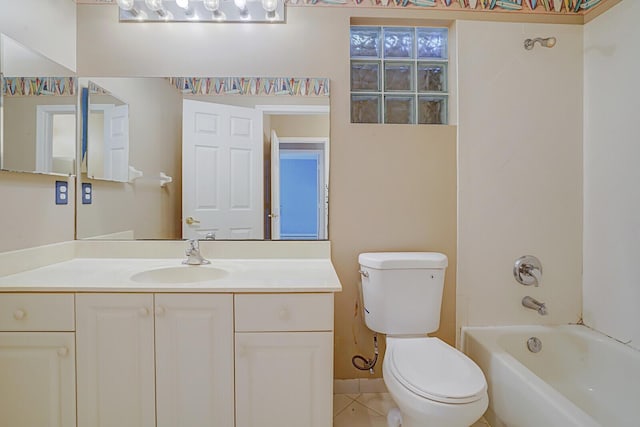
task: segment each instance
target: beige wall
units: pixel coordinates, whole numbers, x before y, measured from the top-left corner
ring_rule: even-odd
[[[271,129],[275,130],[279,137],[328,137],[330,134],[330,120],[328,115],[272,115],[270,118],[270,125]]]
[[[494,23],[458,21],[459,152],[458,289],[457,308],[459,325],[541,324],[577,322],[581,314],[582,220],[582,27],[561,25]],[[544,266],[541,287],[526,287],[517,283],[512,274],[514,261],[525,253],[537,256]],[[523,47],[524,38],[556,36],[558,44],[552,49],[538,47],[528,52]],[[544,317],[521,306],[521,300],[527,294],[548,304],[549,315]]]
[[[0,0],[0,32],[5,34],[24,45],[72,70],[76,70],[76,3],[72,0],[22,0],[18,1],[12,0]]]
[[[354,305],[357,293],[358,273],[357,256],[359,252],[377,250],[435,250],[444,252],[452,259],[447,278],[442,326],[439,335],[453,343],[455,329],[456,155],[454,127],[353,125],[349,121],[349,33],[350,17],[356,15],[380,16],[384,13],[394,16],[426,19],[441,16],[429,11],[403,11],[357,10],[346,8],[288,8],[286,25],[251,25],[117,24],[117,11],[114,7],[78,5],[78,68],[81,75],[230,76],[238,75],[327,77],[331,79],[331,152],[330,235],[332,242],[332,258],[345,290],[336,296],[335,378],[351,378],[370,375],[355,370],[351,365],[351,357],[357,353],[372,354],[371,336],[359,318],[354,320]]]
[[[129,106],[130,165],[143,172],[145,176],[131,184],[92,180],[94,199],[93,205],[78,205],[78,238],[85,238],[132,230],[135,238],[143,239],[154,238],[174,239],[181,237],[181,123],[182,107],[181,94],[169,85],[165,78],[90,78],[94,82],[111,92]],[[162,171],[175,180],[164,188],[160,187],[158,178]]]
[[[0,252],[20,249],[47,244],[73,240],[74,220],[74,178],[49,176],[26,173],[15,173],[0,171],[0,225]],[[55,184],[56,180],[68,182],[69,192],[69,205],[55,205]]]
[[[640,181],[638,131],[637,126],[640,107],[639,94],[640,57],[638,53],[640,1],[624,1],[585,26],[585,105],[584,126],[585,140],[584,179],[585,187],[584,262],[584,320],[587,324],[640,350],[640,288],[634,268],[640,255],[640,197],[638,187]]]
[[[55,205],[54,191],[56,179],[68,181],[72,196],[74,179],[19,173],[0,172],[0,199],[2,203],[0,210],[0,251],[4,251],[69,240],[74,239],[74,198],[71,197],[68,205]],[[45,2],[37,0],[26,0],[18,2],[11,0],[0,0],[0,33],[5,33],[27,47],[47,56],[71,69],[75,69],[76,45],[76,8],[73,0],[53,0]]]

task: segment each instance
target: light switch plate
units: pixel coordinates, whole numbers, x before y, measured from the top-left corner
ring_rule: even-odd
[[[69,192],[69,186],[67,182],[63,181],[55,181],[55,201],[57,205],[64,205],[68,204]]]
[[[91,204],[92,202],[92,184],[90,183],[82,183],[82,204]]]

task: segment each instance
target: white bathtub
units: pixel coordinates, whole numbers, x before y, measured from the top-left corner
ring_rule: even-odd
[[[597,427],[640,427],[640,352],[586,327],[577,325],[554,327],[530,326],[488,327],[467,327],[462,330],[462,348],[481,368],[485,374],[489,388],[489,407],[486,416],[493,427],[505,425],[509,427]],[[527,349],[527,340],[534,335],[542,341],[542,350],[536,354]]]

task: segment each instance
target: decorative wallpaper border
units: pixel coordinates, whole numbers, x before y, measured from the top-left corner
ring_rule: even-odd
[[[377,7],[400,7],[404,8],[423,7],[447,9],[489,11],[535,12],[570,14],[583,14],[594,7],[611,0],[371,0],[367,2],[363,0],[286,0],[288,5],[297,6],[310,6],[319,5]]]
[[[104,95],[111,95],[111,93],[105,89],[101,87],[95,83],[91,81],[89,81],[87,87],[88,85],[88,88],[89,94]]]
[[[314,97],[328,97],[330,90],[329,78],[268,77],[169,77],[170,84],[174,86],[184,94],[201,95],[238,95],[261,96],[291,96]]]
[[[3,77],[2,82],[2,94],[7,97],[22,96],[74,96],[77,92],[77,77]]]

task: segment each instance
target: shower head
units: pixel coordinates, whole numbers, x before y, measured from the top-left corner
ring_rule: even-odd
[[[551,48],[555,46],[556,42],[557,41],[555,37],[542,38],[538,37],[539,38],[531,39],[526,39],[524,42],[524,48],[527,50],[532,50],[535,45],[536,42],[539,42],[541,46]]]

